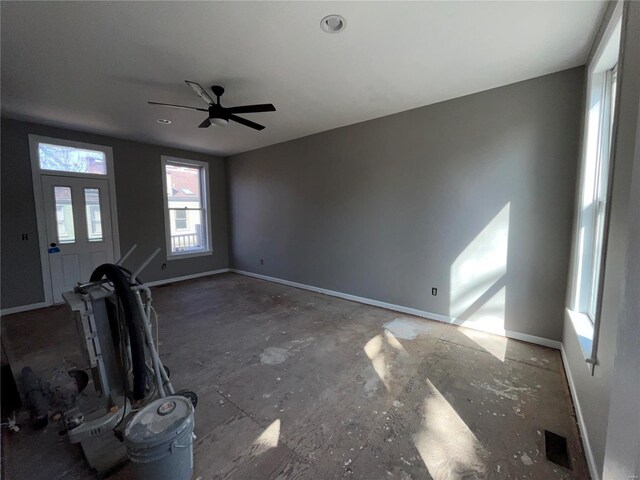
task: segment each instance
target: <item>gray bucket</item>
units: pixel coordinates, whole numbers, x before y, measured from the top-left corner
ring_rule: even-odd
[[[136,413],[125,429],[125,445],[137,480],[190,480],[193,472],[194,409],[190,400],[181,396],[171,396],[156,400],[144,407]]]

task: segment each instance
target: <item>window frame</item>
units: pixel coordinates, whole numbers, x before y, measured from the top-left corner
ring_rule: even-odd
[[[209,165],[207,162],[162,155],[161,160],[162,186],[163,196],[163,206],[165,225],[166,260],[174,260],[211,255],[213,254],[211,228],[211,221]],[[180,167],[198,168],[200,172],[201,209],[195,209],[202,211],[202,217],[206,224],[203,230],[205,238],[203,248],[195,251],[181,252],[172,252],[171,237],[171,213],[170,215],[166,165],[172,165]]]
[[[617,63],[612,68],[602,73],[602,85],[600,93],[600,97],[603,104],[600,114],[598,134],[598,143],[595,181],[592,196],[592,202],[594,206],[590,221],[591,225],[591,245],[590,275],[587,280],[589,289],[585,305],[582,309],[594,326],[598,317],[602,294],[600,285],[603,281],[601,273],[604,268],[604,263],[606,240],[608,233],[610,179],[612,171],[613,135],[615,111],[614,101],[616,96],[617,80]]]
[[[617,113],[620,102],[620,78],[617,74],[622,26],[622,4],[618,3],[604,27],[602,36],[592,51],[592,56],[588,63],[583,132],[579,179],[577,190],[570,291],[566,313],[573,327],[586,362],[592,375],[597,364],[597,349],[601,316],[607,250],[615,152],[615,142],[617,126]],[[607,88],[615,77],[616,91]],[[597,222],[600,215],[601,219],[600,229]],[[606,177],[601,176],[606,170]],[[615,104],[610,103],[613,97]]]

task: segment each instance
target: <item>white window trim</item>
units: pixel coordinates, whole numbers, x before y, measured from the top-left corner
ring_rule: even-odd
[[[42,189],[42,175],[62,176],[86,178],[98,178],[108,181],[110,202],[112,235],[113,239],[114,258],[121,258],[120,249],[115,181],[115,177],[112,147],[86,143],[51,137],[29,134],[28,136],[30,152],[32,179],[37,224],[43,288],[45,298],[44,303],[48,305],[53,305],[53,290],[47,249],[48,245],[44,209],[44,195]],[[76,172],[67,172],[41,169],[39,158],[39,143],[43,143],[104,152],[106,161],[107,175],[91,174]]]
[[[213,254],[211,228],[211,218],[209,164],[206,162],[162,155],[161,160],[163,191],[163,204],[165,224],[166,258],[169,261],[204,256],[208,256]],[[172,253],[171,248],[170,214],[168,204],[168,190],[166,168],[166,164],[182,164],[180,165],[202,168],[204,171],[204,179],[201,178],[201,188],[202,204],[204,208],[204,213],[206,221],[206,242],[205,249],[195,252],[179,253]]]
[[[596,314],[594,319],[587,313],[589,298],[585,298],[585,285],[581,278],[585,276],[583,261],[585,248],[580,234],[585,224],[585,219],[582,213],[583,203],[585,196],[585,177],[591,172],[586,168],[594,149],[590,146],[594,135],[589,135],[591,125],[588,107],[594,99],[602,96],[603,86],[609,71],[617,64],[620,46],[623,3],[618,1],[603,33],[587,69],[587,83],[583,129],[583,134],[577,202],[577,209],[573,248],[571,285],[567,315],[572,324],[588,367],[592,374],[597,363],[597,349],[603,292],[611,199],[611,187],[613,179],[613,167],[615,136],[617,128],[617,118],[613,118],[611,145],[609,156],[609,169],[605,218],[604,219],[604,237],[602,241],[602,251],[598,281]],[[618,110],[620,96],[618,91],[616,95],[616,113]],[[622,79],[618,76],[618,90]],[[598,124],[598,133],[602,130]]]

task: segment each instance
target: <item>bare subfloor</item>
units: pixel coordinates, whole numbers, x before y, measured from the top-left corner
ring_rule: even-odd
[[[503,478],[524,479],[589,478],[558,351],[234,274],[225,274],[153,289],[160,323],[160,354],[171,369],[175,388],[190,388],[198,393],[194,479],[450,479]],[[64,306],[3,317],[3,340],[14,372],[28,364],[45,377],[55,367],[80,366],[75,329]],[[76,479],[95,478],[85,465],[81,453],[51,426],[34,433],[26,423],[19,433],[9,434],[3,429],[3,463],[5,479]],[[545,459],[544,429],[567,437],[574,470],[557,466]],[[111,478],[131,479],[128,465]]]

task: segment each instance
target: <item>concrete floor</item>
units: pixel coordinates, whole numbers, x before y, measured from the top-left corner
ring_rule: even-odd
[[[153,289],[160,323],[160,355],[171,369],[174,387],[194,389],[200,397],[196,412],[195,479],[508,479],[589,479],[559,353],[554,350],[234,274],[225,274]],[[3,341],[15,372],[27,364],[45,376],[56,366],[81,366],[74,327],[64,307],[54,307],[2,318]],[[57,425],[35,433],[26,425],[17,435],[3,431],[3,479],[83,479],[96,477],[87,469],[79,450],[57,434]],[[574,469],[568,470],[545,460],[544,429],[567,437]],[[112,476],[113,480],[132,478],[128,465]]]

